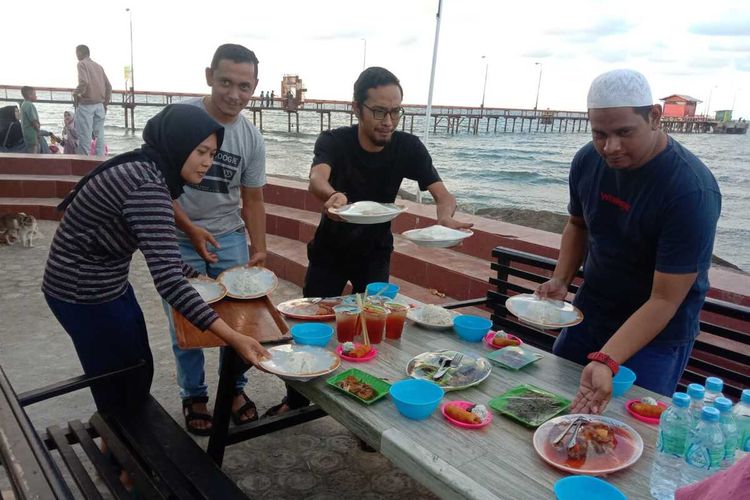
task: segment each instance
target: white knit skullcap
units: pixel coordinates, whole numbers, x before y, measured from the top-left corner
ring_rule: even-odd
[[[649,106],[653,104],[651,91],[647,80],[641,73],[628,69],[618,69],[601,74],[593,80],[588,93],[587,104],[587,109],[623,107],[634,107]]]

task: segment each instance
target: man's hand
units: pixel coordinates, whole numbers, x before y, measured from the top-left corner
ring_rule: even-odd
[[[260,360],[264,358],[270,358],[271,354],[256,340],[251,337],[238,334],[232,341],[231,345],[240,356],[244,360],[248,363],[254,365],[258,365]]]
[[[330,208],[339,208],[347,204],[348,200],[347,196],[343,193],[339,192],[334,192],[328,199],[324,204],[324,209],[327,216],[331,219],[337,221],[343,221],[345,220],[338,215],[334,214],[329,211]]]
[[[199,226],[194,225],[187,234],[191,242],[198,253],[205,261],[215,263],[218,261],[218,257],[215,253],[208,251],[208,245],[209,243],[216,248],[220,248],[220,246],[210,232]]]
[[[438,220],[438,224],[449,228],[458,230],[469,229],[473,227],[473,223],[467,223],[458,221],[451,217],[442,220]]]
[[[612,372],[608,366],[599,362],[591,361],[584,369],[581,375],[579,390],[571,407],[571,413],[586,413],[601,414],[605,409],[612,395],[612,381],[613,377]]]
[[[267,258],[267,253],[264,251],[257,251],[252,254],[250,259],[247,264],[247,267],[251,267],[256,266],[265,267],[265,263]]]
[[[544,299],[565,300],[568,292],[567,285],[564,281],[558,278],[553,278],[539,285],[535,291],[535,295]]]

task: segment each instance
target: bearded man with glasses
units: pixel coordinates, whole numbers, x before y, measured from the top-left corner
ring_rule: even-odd
[[[362,72],[354,85],[353,110],[359,124],[321,133],[315,145],[309,185],[310,191],[324,203],[325,209],[313,240],[308,245],[309,264],[303,290],[305,297],[321,297],[341,295],[347,282],[351,281],[355,293],[363,292],[369,282],[388,282],[390,260],[393,244],[390,222],[370,225],[349,224],[329,212],[329,208],[366,200],[384,203],[394,203],[404,177],[417,181],[420,189],[429,191],[436,203],[438,224],[452,228],[470,228],[471,224],[458,222],[453,217],[456,207],[456,200],[445,187],[424,144],[414,135],[396,130],[403,113],[402,105],[403,91],[397,76],[382,67],[370,67]]]

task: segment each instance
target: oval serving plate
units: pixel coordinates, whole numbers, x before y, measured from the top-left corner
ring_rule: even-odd
[[[451,366],[443,377],[436,381],[431,378],[439,367],[441,357],[451,358],[458,352],[450,350],[441,350],[418,354],[407,363],[406,374],[413,378],[428,380],[435,383],[447,391],[459,390],[474,386],[482,382],[490,375],[492,368],[491,363],[486,358],[480,357],[476,358],[465,353],[459,367]]]
[[[474,424],[458,421],[447,414],[446,407],[451,405],[456,406],[468,411],[469,407],[470,408],[476,405],[474,403],[467,401],[449,401],[441,404],[441,413],[448,422],[457,427],[468,429],[477,429],[482,428],[492,423],[493,417],[492,411],[488,410],[487,418],[480,423]]]
[[[188,281],[199,294],[204,301],[209,304],[221,300],[227,293],[226,287],[221,283],[208,277],[202,276],[201,277],[189,278]]]
[[[249,267],[241,265],[227,269],[219,275],[218,280],[227,288],[227,296],[238,299],[252,299],[262,297],[272,292],[278,285],[278,279],[274,273],[266,268],[258,267]]]
[[[401,236],[410,241],[420,246],[426,247],[443,248],[453,247],[461,243],[465,239],[473,236],[473,232],[468,230],[464,231],[449,228],[439,225],[434,225],[426,228],[414,229],[403,232]]]
[[[279,312],[290,318],[311,321],[327,321],[336,319],[332,308],[342,303],[340,298],[300,298],[286,301],[278,304],[277,309]]]
[[[260,365],[263,369],[280,377],[295,380],[304,381],[333,372],[338,368],[341,362],[338,356],[325,348],[317,346],[294,344],[286,344],[267,348],[273,357],[261,360]]]

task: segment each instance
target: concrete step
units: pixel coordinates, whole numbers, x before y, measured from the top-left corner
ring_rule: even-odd
[[[75,185],[81,177],[73,175],[32,175],[10,174],[0,174],[0,197],[33,198],[63,198]]]
[[[21,212],[31,215],[38,219],[49,220],[60,220],[63,214],[56,210],[57,205],[62,202],[62,198],[43,198],[21,197],[0,197],[0,214],[8,213]]]

